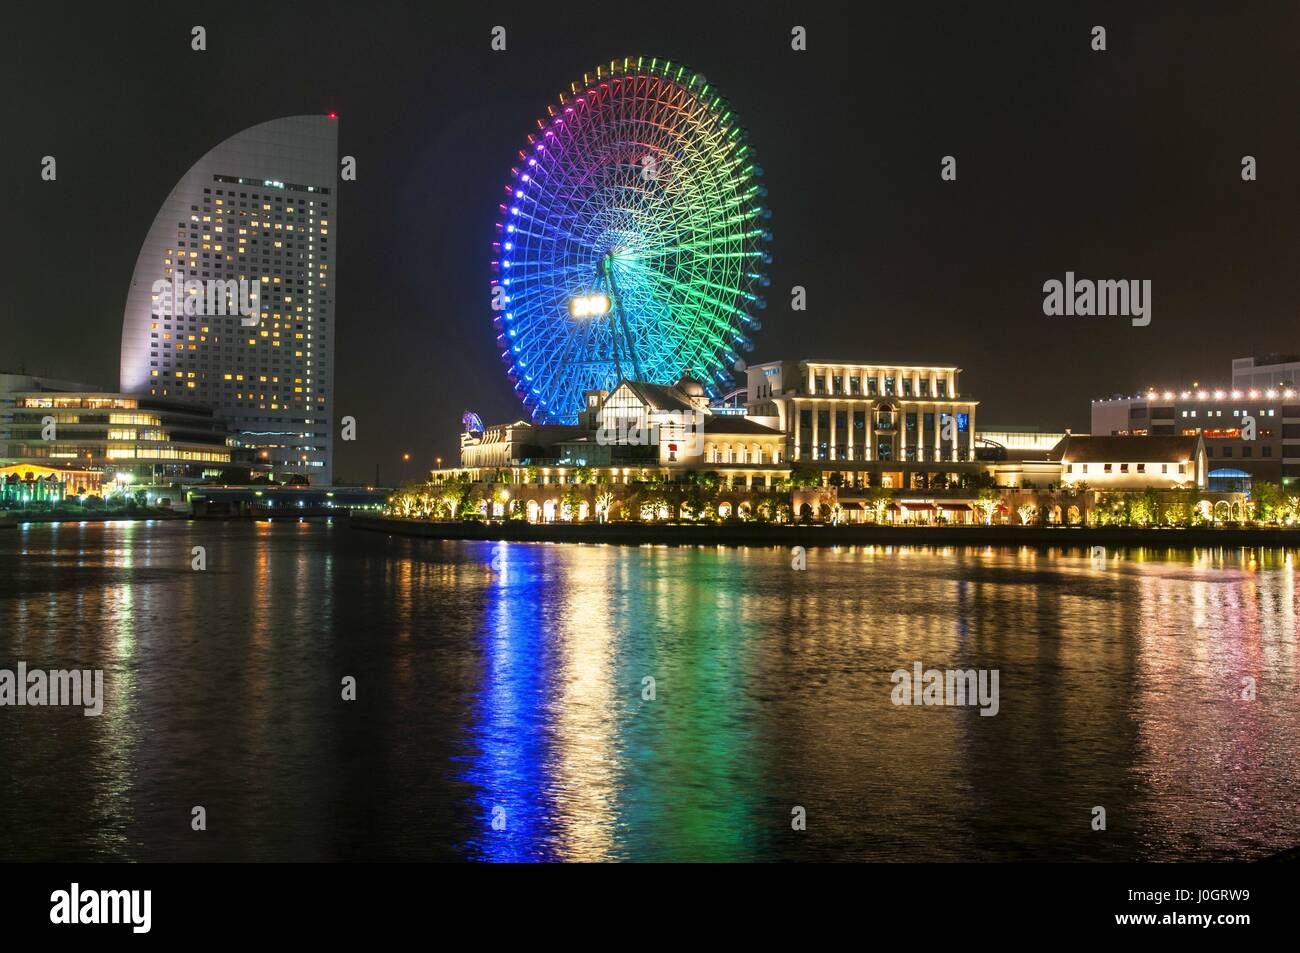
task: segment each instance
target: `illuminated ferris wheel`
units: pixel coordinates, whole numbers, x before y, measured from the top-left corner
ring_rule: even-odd
[[[573,422],[581,409],[583,390],[610,389],[623,377],[667,385],[688,374],[715,396],[731,387],[731,372],[760,324],[752,315],[765,304],[756,290],[766,286],[767,211],[760,170],[730,108],[701,76],[669,61],[631,56],[597,68],[550,107],[512,168],[493,249],[494,317],[499,347],[515,390],[536,422]]]

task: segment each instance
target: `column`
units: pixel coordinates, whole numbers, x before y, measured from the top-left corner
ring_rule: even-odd
[[[970,450],[971,460],[974,461],[976,457],[976,428],[975,405],[971,405],[969,409],[968,432],[968,442]]]
[[[896,418],[897,432],[898,436],[896,449],[898,462],[906,463],[906,405],[899,400],[897,404]],[[901,390],[901,378],[899,380],[897,389]]]
[[[836,459],[836,446],[837,428],[835,411],[836,403],[832,401],[829,405],[829,412],[828,416],[830,429],[830,434],[828,455],[828,459],[832,460]]]
[[[797,402],[791,401],[790,405],[792,414],[794,418],[794,442],[792,459],[799,460],[801,443],[800,434],[800,426],[801,416]]]
[[[854,451],[855,451],[854,440],[854,403],[850,400],[846,406],[846,424],[848,428],[848,433],[846,441],[846,451],[849,460],[855,460]]]

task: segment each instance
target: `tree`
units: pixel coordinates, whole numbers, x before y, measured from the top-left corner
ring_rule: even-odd
[[[1037,511],[1037,507],[1033,504],[1025,503],[1017,507],[1017,513],[1023,525],[1029,525],[1034,516]]]
[[[455,519],[462,505],[462,493],[459,487],[449,485],[444,488],[439,498],[441,512],[445,513],[450,519]]]
[[[1147,487],[1143,493],[1135,514],[1143,526],[1158,525],[1161,520],[1161,502],[1159,494],[1153,487]]]
[[[460,498],[460,511],[462,519],[471,519],[481,516],[480,509],[484,502],[483,493],[476,487],[467,486],[462,489],[463,494]]]
[[[808,487],[817,487],[822,485],[821,471],[802,464],[796,464],[791,468],[789,479],[790,486],[795,488]]]
[[[685,497],[685,505],[689,509],[691,516],[697,520],[703,518],[713,499],[714,494],[697,481],[688,487]]]
[[[1001,497],[997,490],[989,487],[984,487],[979,490],[976,501],[973,505],[985,525],[990,525],[993,513],[997,510]]]
[[[891,489],[879,486],[872,486],[867,493],[867,505],[873,516],[874,521],[878,523],[884,522],[886,511],[893,496]]]
[[[1250,493],[1251,500],[1253,504],[1256,519],[1267,522],[1277,521],[1283,518],[1285,505],[1282,488],[1277,484],[1266,482],[1252,483]],[[1291,510],[1292,518],[1295,518],[1295,511]]]
[[[561,496],[562,512],[567,511],[569,520],[580,520],[581,505],[585,500],[584,494],[576,486],[570,485]]]
[[[1289,524],[1300,518],[1300,495],[1287,496],[1283,507],[1285,511],[1285,521]]]
[[[606,484],[601,484],[594,495],[594,504],[598,521],[605,522],[610,519],[610,510],[615,498],[614,490]]]
[[[1200,506],[1200,490],[1194,487],[1176,490],[1174,496],[1181,508],[1179,513],[1185,521],[1184,525],[1189,528],[1195,525],[1201,517]]]

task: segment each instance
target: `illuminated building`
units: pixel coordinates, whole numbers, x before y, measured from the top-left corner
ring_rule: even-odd
[[[129,288],[123,323],[120,385],[123,392],[149,398],[194,400],[221,413],[242,445],[250,448],[279,475],[299,474],[318,484],[332,481],[333,346],[337,213],[337,122],[330,116],[303,115],[256,125],[222,142],[196,162],[169,193],[143,242]],[[257,290],[256,306],[245,316],[223,293],[211,294],[216,282],[250,282]],[[184,301],[173,301],[172,287],[182,287]],[[198,290],[183,288],[186,281],[204,283]]]
[[[97,470],[72,467],[52,467],[25,463],[21,464],[0,465],[0,509],[20,509],[32,503],[58,504],[68,497],[100,494],[102,474]]]
[[[1217,491],[1248,490],[1252,481],[1290,484],[1300,477],[1300,399],[1292,388],[1234,389],[1196,387],[1182,390],[1149,391],[1145,394],[1096,400],[1091,403],[1091,431],[1099,435],[1203,436],[1208,460],[1208,487]]]
[[[1300,355],[1271,354],[1252,357],[1232,359],[1232,388],[1240,390],[1279,390],[1296,389],[1300,382]]]
[[[461,465],[477,478],[484,469],[544,467],[546,475],[561,483],[563,474],[577,468],[608,468],[613,482],[626,482],[630,475],[645,470],[668,473],[684,470],[717,470],[729,485],[766,486],[769,477],[790,472],[784,457],[785,436],[779,431],[739,415],[715,413],[701,383],[685,378],[670,386],[623,380],[610,392],[595,390],[583,394],[584,408],[576,425],[542,425],[521,421],[462,434]]]
[[[1114,436],[1066,435],[1048,456],[1061,464],[1061,480],[1067,484],[1083,483],[1093,490],[1113,490],[1207,488],[1207,461],[1205,443],[1200,434],[1189,436]]]
[[[239,448],[211,408],[174,399],[101,392],[56,392],[40,390],[0,393],[0,465],[15,466],[19,472],[32,465],[67,471],[98,471],[103,482],[163,484],[194,482],[217,477],[232,470],[250,471],[248,452]]]
[[[979,470],[974,458],[976,401],[959,395],[959,368],[951,365],[924,365],[786,360],[748,366],[747,373],[747,406],[749,418],[772,425],[786,433],[789,458],[799,464],[841,474],[842,479],[858,487],[866,483],[889,487],[909,487],[954,474]]]

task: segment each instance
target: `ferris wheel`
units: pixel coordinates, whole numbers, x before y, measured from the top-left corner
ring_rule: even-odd
[[[586,390],[611,389],[621,378],[668,384],[690,375],[716,397],[733,386],[731,373],[760,325],[753,313],[762,308],[770,237],[762,173],[730,108],[702,76],[674,63],[650,57],[628,57],[596,68],[547,109],[511,171],[493,248],[493,306],[498,345],[516,393],[537,422],[575,422]]]

